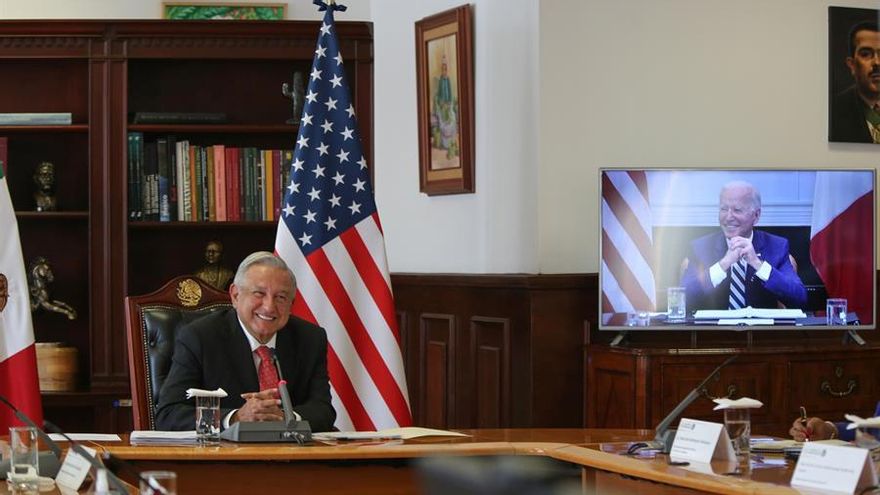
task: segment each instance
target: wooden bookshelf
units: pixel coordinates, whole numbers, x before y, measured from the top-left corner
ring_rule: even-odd
[[[63,427],[95,431],[127,431],[131,426],[123,302],[125,295],[150,292],[174,276],[194,271],[203,264],[204,246],[212,238],[225,244],[224,264],[233,267],[250,251],[273,249],[276,222],[135,222],[128,219],[127,134],[141,131],[146,142],[169,135],[201,144],[293,149],[298,126],[285,123],[292,115],[291,101],[282,95],[281,84],[291,81],[295,70],[309,73],[320,21],[0,21],[0,106],[3,112],[35,113],[68,112],[72,117],[72,125],[0,126],[0,136],[8,139],[8,182],[19,225],[26,263],[36,256],[47,256],[55,273],[51,297],[70,303],[80,313],[73,322],[56,313],[35,312],[33,321],[38,342],[61,341],[78,348],[79,374],[74,392],[44,394],[46,417]],[[368,22],[340,22],[336,23],[365,153],[372,164],[372,28]],[[134,112],[222,112],[228,116],[225,124],[188,125],[128,124]],[[34,169],[42,160],[55,163],[58,212],[35,212],[32,198]]]

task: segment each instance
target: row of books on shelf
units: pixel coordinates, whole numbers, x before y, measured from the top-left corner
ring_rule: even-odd
[[[187,140],[179,140],[174,136],[159,137],[152,141],[145,141],[142,132],[129,132],[128,138],[128,211],[130,220],[170,222],[177,221],[274,221],[278,219],[293,157],[293,150],[261,149],[253,147],[233,147],[222,144],[196,145]]]

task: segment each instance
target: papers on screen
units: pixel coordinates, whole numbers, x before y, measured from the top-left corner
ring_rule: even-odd
[[[405,427],[403,428],[397,428],[385,429],[377,431],[345,431],[317,433],[313,434],[313,438],[320,441],[337,440],[341,441],[362,440],[387,440],[400,439],[404,440],[409,439],[428,436],[469,436],[465,434],[451,431],[416,427]]]
[[[858,416],[850,414],[845,414],[845,419],[851,423],[845,427],[849,430],[860,428],[876,428],[880,427],[880,416],[876,417],[868,418],[862,418]]]
[[[757,308],[754,308],[750,307],[732,310],[697,310],[694,315],[695,319],[748,319],[752,318],[776,320],[781,319],[788,320],[793,319],[806,318],[806,314],[800,309]]]
[[[146,431],[136,430],[131,433],[129,440],[132,445],[148,445],[152,444],[171,445],[188,445],[197,443],[196,430],[186,431]]]

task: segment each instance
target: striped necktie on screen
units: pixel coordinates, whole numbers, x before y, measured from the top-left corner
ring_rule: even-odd
[[[745,273],[746,269],[744,260],[741,260],[731,266],[731,277],[729,300],[729,309],[738,309],[746,307],[745,290]]]

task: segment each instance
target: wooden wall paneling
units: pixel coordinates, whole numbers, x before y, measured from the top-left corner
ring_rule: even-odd
[[[583,276],[552,275],[548,276],[533,276],[529,278],[528,295],[530,303],[528,315],[532,364],[532,418],[530,423],[516,426],[540,425],[547,427],[567,427],[583,424],[583,373],[579,368],[582,358],[582,334],[583,322],[592,319],[597,311],[597,306]]]
[[[421,345],[420,353],[421,359],[420,375],[421,405],[420,416],[416,423],[424,426],[444,429],[449,428],[455,413],[455,376],[456,346],[455,337],[456,319],[454,315],[425,313],[420,315]]]
[[[470,354],[474,357],[471,376],[476,384],[475,400],[471,402],[474,408],[475,424],[476,428],[500,428],[509,425],[510,407],[510,370],[510,319],[476,316],[470,319]]]
[[[624,356],[614,353],[600,353],[588,352],[588,398],[584,402],[584,415],[587,419],[585,426],[591,427],[599,426],[613,428],[631,428],[638,427],[636,410],[644,406],[636,401],[637,394],[635,361],[629,356]]]

